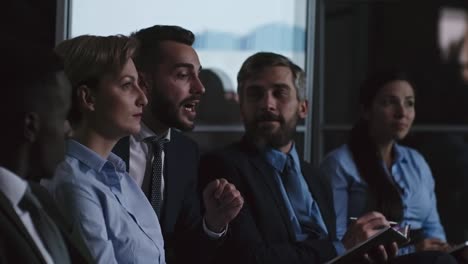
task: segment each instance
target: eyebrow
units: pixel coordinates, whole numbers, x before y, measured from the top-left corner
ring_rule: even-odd
[[[289,91],[291,88],[288,84],[284,83],[275,83],[274,86],[276,88],[287,88]]]
[[[186,68],[195,69],[195,66],[193,64],[187,63],[175,63],[173,67],[174,69],[179,68]],[[199,66],[198,72],[200,72],[202,70],[202,66],[200,64],[200,68]]]

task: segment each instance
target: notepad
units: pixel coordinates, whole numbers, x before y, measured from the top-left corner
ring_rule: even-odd
[[[346,251],[344,255],[338,256],[326,263],[327,264],[331,264],[348,263],[354,260],[359,259],[366,253],[380,245],[386,245],[396,242],[399,247],[409,242],[407,235],[392,227],[385,227],[377,233],[365,241],[363,241],[347,251]]]

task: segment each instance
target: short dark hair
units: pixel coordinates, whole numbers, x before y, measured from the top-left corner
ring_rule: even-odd
[[[162,55],[160,52],[160,43],[164,41],[173,41],[191,46],[193,45],[195,38],[194,34],[190,31],[182,27],[171,25],[156,25],[151,27],[143,29],[133,33],[131,36],[137,39],[139,43],[137,51],[134,60],[138,71],[147,72],[153,70],[158,63],[160,63]]]
[[[81,119],[81,112],[77,103],[78,97],[77,90],[79,86],[86,85],[91,88],[96,88],[103,77],[108,74],[114,75],[118,74],[123,68],[128,60],[133,57],[137,44],[136,40],[123,35],[107,36],[102,36],[82,35],[62,42],[55,48],[56,52],[64,59],[65,72],[72,85],[72,106],[68,117],[71,124],[75,126]]]
[[[259,52],[246,59],[246,60],[242,65],[239,71],[237,76],[237,80],[238,84],[237,91],[239,95],[239,99],[242,103],[243,91],[245,82],[253,77],[258,74],[267,67],[280,66],[288,67],[291,71],[293,75],[293,82],[295,86],[298,100],[302,101],[306,99],[305,73],[299,66],[294,63],[288,58],[282,55],[276,53],[268,52]]]

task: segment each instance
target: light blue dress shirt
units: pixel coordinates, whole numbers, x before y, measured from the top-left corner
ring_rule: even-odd
[[[264,156],[267,161],[275,170],[275,180],[277,183],[286,206],[296,237],[296,241],[303,241],[307,239],[308,235],[302,228],[301,223],[305,224],[313,218],[316,223],[322,228],[325,233],[329,233],[324,222],[319,208],[316,202],[315,202],[302,173],[300,165],[300,160],[296,150],[295,145],[293,145],[289,153],[293,160],[294,166],[293,170],[299,177],[301,189],[301,194],[309,196],[304,198],[304,204],[294,204],[288,195],[288,194],[281,178],[281,174],[286,164],[288,155],[276,149],[266,149],[264,152]],[[343,254],[345,250],[343,244],[339,241],[333,241],[336,250],[339,255]],[[310,203],[307,202],[308,199]]]
[[[426,238],[438,238],[445,241],[445,233],[438,215],[434,190],[435,184],[429,166],[422,156],[416,150],[396,144],[395,143],[394,148],[395,160],[388,171],[382,160],[382,165],[391,176],[402,191],[402,200],[404,208],[403,215],[403,220],[399,223],[402,225],[410,225],[412,229],[422,229]],[[338,238],[342,238],[346,231],[349,217],[359,217],[366,213],[367,197],[367,183],[363,181],[359,174],[348,145],[343,145],[326,156],[322,162],[320,168],[325,175],[329,178],[332,186],[335,210],[337,219],[336,223],[337,227],[336,229]],[[413,249],[408,249],[405,253],[413,252]]]
[[[126,172],[125,163],[112,152],[106,160],[88,148],[73,140],[68,140],[66,159],[58,166],[54,179],[42,182],[54,197],[60,207],[73,224],[73,234],[83,236],[94,258],[100,263],[165,263],[164,246],[163,239],[158,219],[150,204],[142,191],[135,182]]]

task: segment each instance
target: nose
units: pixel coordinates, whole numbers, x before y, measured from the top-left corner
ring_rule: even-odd
[[[276,110],[276,100],[272,93],[269,91],[268,91],[264,93],[260,101],[260,103],[262,110],[272,111]]]
[[[399,103],[396,107],[395,112],[395,117],[399,119],[404,117],[406,114],[406,109],[403,103]]]
[[[190,93],[195,94],[199,94],[201,95],[205,93],[205,88],[203,84],[199,78],[198,74],[197,76],[196,75],[192,80],[190,89]]]
[[[136,86],[137,96],[136,105],[139,106],[143,107],[147,105],[148,104],[148,100],[146,96],[144,91],[143,90],[139,85]]]

